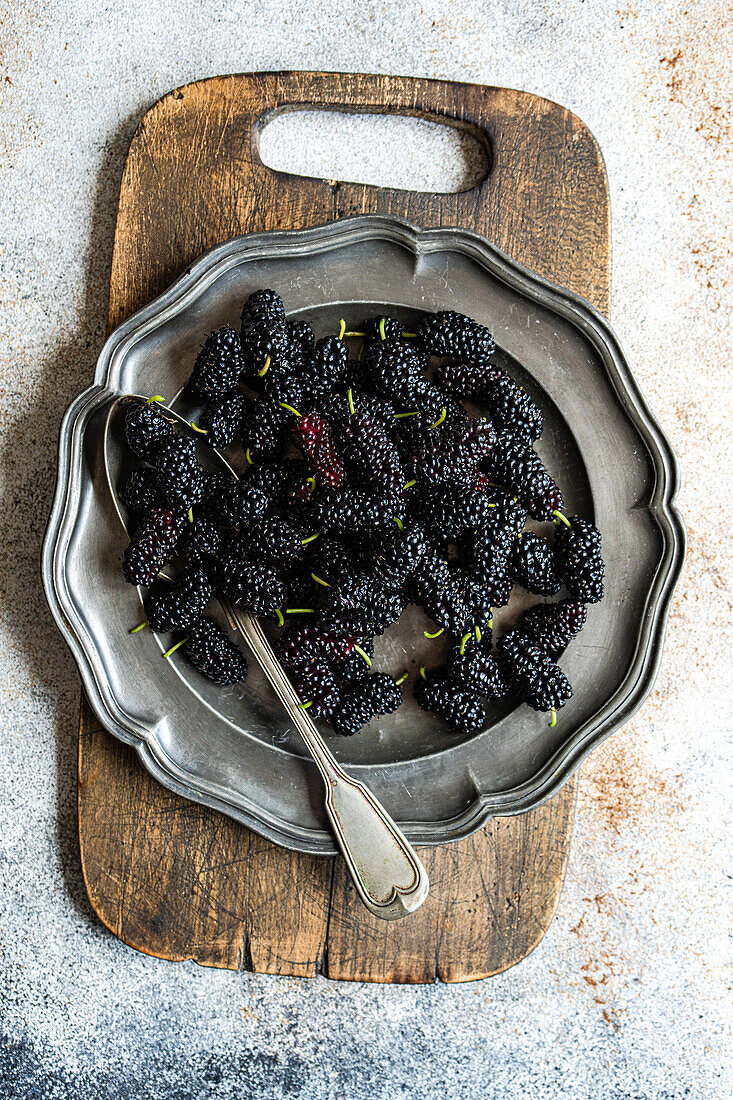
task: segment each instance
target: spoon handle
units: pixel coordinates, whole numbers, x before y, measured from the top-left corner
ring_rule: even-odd
[[[416,910],[428,896],[429,882],[425,868],[412,847],[373,794],[364,784],[348,775],[334,758],[317,728],[307,714],[256,619],[228,605],[228,610],[237,627],[248,642],[274,689],[306,744],[322,776],[326,790],[325,806],[335,837],[345,859],[357,891],[364,905],[375,915],[386,920],[398,919]]]

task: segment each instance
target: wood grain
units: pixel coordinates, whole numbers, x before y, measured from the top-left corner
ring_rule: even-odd
[[[166,96],[143,117],[130,148],[121,188],[111,280],[109,319],[110,330],[164,289],[200,253],[237,233],[312,225],[361,212],[392,213],[426,226],[460,225],[483,233],[515,258],[607,310],[609,279],[609,216],[607,184],[599,150],[586,127],[563,107],[524,93],[455,83],[375,76],[304,73],[270,73],[217,78],[189,85]],[[497,973],[525,957],[543,937],[557,905],[570,843],[576,784],[574,779],[546,805],[521,817],[496,820],[464,842],[423,852],[432,883],[430,899],[415,916],[391,926],[376,920],[360,907],[341,861],[287,853],[225,817],[172,795],[143,772],[132,750],[108,737],[83,701],[79,745],[79,825],[83,870],[90,899],[101,920],[128,945],[167,959],[191,958],[206,965],[297,975],[323,973],[332,978],[399,982],[461,981]],[[459,194],[433,195],[289,176],[263,167],[256,148],[263,119],[274,110],[311,107],[411,114],[468,128],[487,145],[491,171],[478,186]]]

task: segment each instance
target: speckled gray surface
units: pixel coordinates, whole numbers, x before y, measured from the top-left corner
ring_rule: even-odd
[[[0,392],[2,432],[0,534],[2,760],[0,782],[0,1094],[15,1097],[434,1097],[725,1098],[733,1091],[730,983],[730,827],[731,477],[725,430],[732,412],[726,373],[730,368],[731,78],[733,23],[727,3],[643,0],[629,8],[606,3],[455,0],[449,5],[303,2],[264,4],[187,0],[92,4],[88,0],[2,1],[0,32]],[[462,987],[380,987],[261,977],[162,963],[127,949],[94,921],[81,884],[75,829],[75,745],[79,682],[45,608],[37,576],[38,550],[52,489],[57,425],[63,408],[88,379],[103,339],[115,201],[126,146],[142,112],[171,87],[210,74],[260,68],[362,69],[464,79],[522,87],[566,103],[591,126],[607,158],[614,218],[613,321],[646,394],[677,449],[685,479],[681,502],[691,534],[687,569],[673,610],[666,656],[656,691],[637,718],[584,767],[570,868],[556,920],[538,950],[520,966],[494,979]],[[303,167],[304,143],[287,126],[267,136],[266,156]],[[400,137],[387,132],[370,171],[400,183]],[[342,152],[324,174],[363,174],[364,152]],[[334,124],[321,118],[309,150],[335,149]]]

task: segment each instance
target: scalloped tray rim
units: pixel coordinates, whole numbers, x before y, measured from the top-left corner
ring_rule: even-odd
[[[448,249],[459,251],[481,264],[497,279],[576,326],[594,346],[626,411],[645,443],[657,478],[648,508],[663,535],[663,553],[647,598],[638,645],[628,675],[616,693],[562,745],[535,778],[516,788],[490,794],[477,791],[475,799],[459,817],[429,823],[400,821],[400,825],[413,844],[436,845],[467,837],[493,816],[516,815],[541,805],[560,789],[590,752],[637,711],[651,691],[659,667],[671,597],[683,565],[686,545],[684,522],[673,501],[679,486],[679,471],[674,453],[644,400],[609,323],[589,302],[523,267],[476,232],[455,228],[421,229],[404,220],[381,215],[361,215],[307,229],[263,232],[232,238],[201,256],[166,291],[119,326],[108,338],[98,359],[94,382],[69,405],[60,427],[57,484],[42,551],[41,574],[49,606],[78,666],[86,693],[96,717],[114,736],[134,746],[143,765],[161,784],[177,793],[228,814],[267,839],[299,851],[332,856],[336,850],[328,830],[301,828],[267,813],[241,794],[241,805],[235,805],[221,792],[196,788],[195,778],[178,770],[154,739],[155,727],[142,727],[119,706],[105,678],[98,674],[66,590],[64,540],[74,519],[75,473],[78,477],[84,424],[96,407],[118,393],[108,384],[115,363],[132,344],[171,313],[179,313],[200,290],[230,266],[265,255],[309,253],[323,244],[338,246],[378,237],[397,241],[417,255]],[[350,765],[352,772],[366,771],[370,765]]]

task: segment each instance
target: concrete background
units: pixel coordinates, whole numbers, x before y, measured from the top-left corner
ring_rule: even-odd
[[[0,9],[0,384],[2,441],[0,526],[1,686],[0,847],[0,1094],[15,1097],[433,1097],[724,1098],[733,1088],[729,978],[731,625],[730,447],[731,103],[732,12],[725,2],[642,0],[634,4],[516,0],[382,3],[156,0],[92,4],[87,0],[3,0]],[[388,988],[256,977],[159,962],[124,947],[94,921],[80,878],[75,829],[76,670],[45,609],[36,563],[54,480],[56,431],[63,408],[88,380],[103,339],[115,204],[125,150],[139,117],[158,97],[177,84],[217,73],[260,68],[368,70],[445,77],[520,87],[561,101],[582,116],[600,142],[609,170],[614,224],[613,321],[643,389],[678,452],[685,480],[680,502],[691,532],[688,565],[673,609],[665,658],[655,693],[634,721],[593,756],[583,769],[572,857],[558,915],[544,942],[526,962],[500,977],[462,987]],[[323,174],[366,174],[376,182],[403,181],[402,142],[395,133],[371,151],[360,146]],[[268,158],[303,168],[303,152],[336,151],[334,123],[321,119],[310,150],[291,128],[268,136]]]

